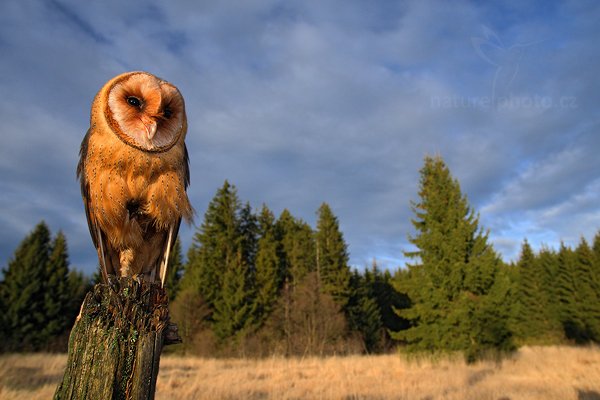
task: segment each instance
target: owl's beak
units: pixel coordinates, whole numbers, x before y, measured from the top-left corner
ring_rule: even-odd
[[[155,135],[157,130],[157,126],[156,122],[153,121],[153,122],[146,124],[145,125],[146,130],[147,134],[147,138],[150,142],[152,140]]]

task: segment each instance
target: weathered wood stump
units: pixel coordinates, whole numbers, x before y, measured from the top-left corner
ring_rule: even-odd
[[[54,395],[54,400],[95,399],[154,399],[160,356],[164,344],[177,342],[176,328],[169,330],[168,297],[160,285],[132,279],[111,277],[108,284],[98,284],[86,295],[79,315],[70,334],[67,365],[64,376]]]

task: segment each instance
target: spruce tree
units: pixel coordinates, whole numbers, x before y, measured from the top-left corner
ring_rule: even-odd
[[[2,321],[7,333],[6,348],[14,351],[39,349],[48,340],[48,333],[44,332],[46,321],[45,294],[46,269],[49,261],[50,239],[50,232],[46,224],[42,220],[31,233],[24,238],[17,248],[12,259],[8,262],[8,268],[4,270],[4,280],[1,294],[5,308]]]
[[[600,301],[600,231],[595,234],[592,246],[592,278],[595,282],[596,294],[599,303]],[[595,339],[596,343],[600,343],[600,332],[596,324]],[[600,318],[595,322],[600,324]]]
[[[310,272],[315,270],[315,247],[313,231],[307,223],[301,220],[294,218],[286,208],[281,214],[276,224],[277,234],[281,241],[281,250],[280,258],[282,261],[282,272],[284,281],[290,282],[292,288],[305,277]]]
[[[377,302],[380,311],[382,326],[382,350],[390,350],[393,346],[392,340],[390,333],[408,328],[408,321],[398,316],[394,310],[404,309],[410,307],[410,302],[406,294],[397,292],[394,288],[393,281],[394,279],[388,269],[382,272],[374,261],[371,272],[373,279],[371,286],[372,294]],[[396,271],[397,276],[405,271],[400,269]]]
[[[259,320],[263,320],[271,311],[277,299],[283,280],[282,265],[280,243],[275,226],[275,219],[273,214],[268,208],[264,204],[258,219],[259,234],[258,247],[256,258],[256,271],[257,307],[258,316]]]
[[[576,265],[575,275],[578,300],[578,307],[583,323],[586,341],[600,342],[600,281],[597,280],[594,268],[594,255],[592,250],[585,239],[583,237],[575,251]]]
[[[248,243],[249,233],[247,222],[253,217],[247,214],[242,220],[240,203],[237,194],[236,188],[225,181],[209,205],[202,224],[196,233],[191,247],[188,253],[188,261],[182,284],[185,289],[196,290],[212,312],[209,318],[212,323],[212,328],[219,338],[223,340],[236,334],[254,323],[255,308],[254,277],[252,266],[248,264],[248,255],[255,251],[243,248]]]
[[[213,329],[218,338],[222,340],[238,335],[243,335],[255,322],[255,313],[254,288],[250,286],[249,271],[248,267],[245,263],[241,249],[237,253],[237,258],[234,263],[228,264],[222,273],[222,280],[223,284],[219,300],[215,302],[212,319],[213,321]]]
[[[577,292],[576,260],[575,253],[562,242],[560,248],[558,255],[558,266],[554,288],[557,304],[557,310],[560,322],[563,327],[565,335],[568,339],[581,343],[586,342],[584,315],[581,315],[580,304],[581,300]]]
[[[594,274],[596,278],[596,280],[600,282],[600,231],[598,231],[594,237],[592,247],[594,263]]]
[[[556,274],[553,284],[553,289],[556,300],[555,306],[556,314],[567,339],[576,343],[600,342],[600,283],[597,279],[594,249],[590,247],[585,239],[582,239],[577,248],[573,250],[562,244],[558,253]]]
[[[600,286],[600,230],[594,237],[591,250],[592,250],[592,278],[596,283],[596,287]],[[595,292],[600,295],[600,291]]]
[[[3,339],[0,345],[0,350],[22,351],[43,350],[65,350],[67,332],[74,321],[84,296],[90,286],[88,279],[78,272],[69,271],[68,250],[66,238],[61,231],[51,241],[51,234],[46,224],[42,221],[30,234],[26,236],[17,248],[4,273],[4,281],[0,283],[0,329]]]
[[[398,312],[400,316],[410,321],[410,328],[395,333],[393,337],[406,343],[409,350],[441,351],[464,351],[470,358],[489,348],[509,348],[510,334],[505,326],[494,326],[493,341],[482,325],[489,322],[493,304],[500,304],[508,294],[505,285],[494,286],[502,262],[488,242],[488,235],[479,228],[478,217],[461,191],[458,181],[452,177],[448,168],[440,157],[426,157],[421,173],[419,194],[420,201],[411,205],[416,217],[412,221],[417,233],[408,240],[417,247],[415,251],[405,252],[406,256],[416,260],[415,264],[410,264],[407,278],[399,282],[396,289],[410,297],[411,307]]]
[[[383,326],[380,309],[375,296],[373,284],[374,278],[369,270],[365,270],[363,276],[355,269],[352,274],[350,283],[351,293],[347,307],[347,311],[349,328],[359,334],[366,353],[372,353],[381,350],[383,343],[382,330]]]
[[[318,217],[316,237],[316,261],[317,275],[323,292],[331,295],[334,299],[342,308],[346,306],[350,296],[350,270],[348,264],[348,258],[347,247],[342,234],[340,230],[338,221],[328,204],[323,203],[318,210]]]
[[[54,337],[64,333],[72,322],[70,313],[71,309],[70,304],[71,300],[72,290],[69,284],[69,269],[68,252],[66,239],[63,233],[59,231],[52,243],[50,248],[48,261],[46,267],[45,281],[43,282],[44,290],[45,326],[43,330],[43,335],[49,337]]]
[[[407,328],[406,320],[401,319],[393,310],[409,307],[408,297],[395,291],[391,283],[392,277],[389,271],[382,272],[374,260],[371,268],[365,270],[362,274],[354,269],[351,279],[351,294],[346,311],[350,329],[359,333],[363,343],[365,352],[370,353],[388,350],[393,346],[389,331],[396,331]],[[403,272],[398,270],[397,274]]]
[[[473,362],[487,354],[492,350],[497,354],[508,353],[516,349],[513,338],[513,334],[508,322],[510,315],[509,299],[513,296],[512,289],[513,285],[510,279],[508,271],[504,265],[500,264],[493,284],[485,295],[475,297],[468,296],[474,312],[470,324],[469,339],[470,345],[463,350],[467,361]]]
[[[224,273],[228,266],[237,266],[242,240],[239,223],[239,213],[240,205],[235,187],[225,181],[224,185],[219,189],[209,205],[204,217],[204,221],[194,236],[193,241],[188,253],[188,259],[182,284],[186,288],[194,288],[199,292],[210,308],[214,309],[215,305],[221,298],[221,291]]]
[[[524,343],[546,343],[551,332],[551,316],[550,303],[544,285],[547,280],[545,277],[546,271],[541,263],[541,259],[536,256],[527,241],[525,240],[522,246],[521,254],[516,267],[518,272],[518,279],[516,283],[515,303],[514,308],[515,327],[514,328],[516,336]]]
[[[256,253],[257,253],[258,239],[258,233],[259,227],[257,218],[253,211],[248,201],[239,211],[239,226],[241,238],[241,247],[242,249],[244,262],[248,265],[252,272],[254,272]]]
[[[547,300],[547,306],[546,315],[548,319],[547,330],[547,339],[549,344],[560,344],[564,338],[564,331],[561,324],[559,303],[556,294],[556,283],[559,263],[558,260],[558,254],[552,249],[543,247],[538,254],[537,259],[541,273],[541,286],[544,298]]]

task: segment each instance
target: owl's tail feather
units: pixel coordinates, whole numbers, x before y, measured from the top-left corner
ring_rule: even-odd
[[[173,235],[173,231],[174,227],[170,225],[169,232],[163,259],[160,267],[160,271],[161,287],[165,288],[164,287],[166,279],[169,258],[172,245]]]

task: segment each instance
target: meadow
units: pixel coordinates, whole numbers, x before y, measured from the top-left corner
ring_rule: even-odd
[[[156,396],[156,400],[245,399],[419,399],[425,400],[444,399],[512,400],[523,399],[600,400],[600,347],[554,347],[526,347],[501,362],[485,361],[469,365],[458,357],[448,357],[435,360],[422,358],[411,359],[398,355],[359,356],[316,358],[216,359],[168,356],[162,357]],[[0,356],[0,400],[32,400],[51,399],[55,388],[61,378],[66,361],[66,355],[34,354],[26,355],[15,354]]]

